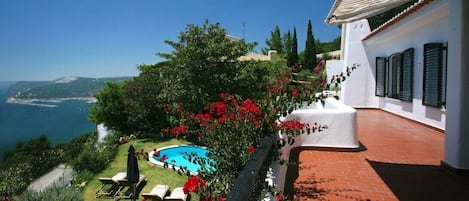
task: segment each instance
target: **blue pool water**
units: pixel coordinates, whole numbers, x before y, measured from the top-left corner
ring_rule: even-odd
[[[159,149],[160,153],[159,157],[154,156],[154,160],[160,161],[161,157],[165,156],[167,157],[166,162],[171,165],[174,165],[178,167],[187,167],[188,170],[192,172],[198,172],[200,168],[200,164],[195,164],[191,162],[187,159],[188,154],[195,153],[199,156],[208,159],[207,155],[208,151],[206,148],[202,147],[187,145],[182,145],[184,146],[179,146]]]

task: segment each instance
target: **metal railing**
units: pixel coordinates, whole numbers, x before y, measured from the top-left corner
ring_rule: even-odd
[[[230,194],[227,199],[229,201],[256,201],[261,198],[261,194],[267,186],[265,179],[268,171],[271,159],[269,155],[273,147],[274,139],[273,135],[269,135],[263,138],[257,150],[251,158],[246,164],[237,179],[233,188],[231,189]]]

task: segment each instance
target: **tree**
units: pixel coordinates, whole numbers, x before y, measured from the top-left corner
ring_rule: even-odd
[[[106,127],[112,130],[119,131],[124,133],[128,132],[132,132],[132,127],[128,124],[127,120],[128,114],[125,109],[126,107],[125,103],[126,95],[124,90],[125,82],[119,83],[108,82],[104,88],[100,92],[95,95],[97,101],[96,105],[92,106],[89,117],[88,118],[95,123],[98,124],[104,123]]]
[[[125,108],[127,115],[127,122],[133,133],[137,134],[141,137],[158,137],[161,129],[168,126],[166,114],[164,110],[165,106],[171,101],[172,94],[171,90],[175,89],[176,85],[170,85],[168,80],[161,77],[160,70],[152,65],[145,66],[141,66],[140,69],[145,69],[142,73],[126,84],[124,88],[126,94],[125,97]]]
[[[288,58],[290,56],[292,47],[292,38],[290,30],[287,31],[289,32],[284,33],[283,38],[283,44],[285,51],[286,58]]]
[[[271,38],[266,40],[267,47],[262,49],[263,54],[267,54],[269,50],[276,50],[278,54],[283,54],[284,52],[284,47],[282,41],[280,29],[278,25],[276,25],[275,29],[271,33]]]
[[[398,14],[399,13],[403,11],[403,10],[416,3],[419,0],[413,0],[409,2],[397,7],[385,12],[368,18],[369,26],[370,24],[370,29],[373,30],[375,29]]]
[[[317,64],[316,51],[314,36],[312,32],[312,27],[311,20],[308,21],[307,34],[306,42],[305,44],[304,59],[302,64],[304,69],[310,69],[310,70]]]
[[[168,60],[168,67],[164,73],[170,80],[174,80],[176,85],[180,85],[184,93],[178,93],[177,102],[183,103],[186,108],[193,111],[201,111],[206,103],[217,99],[220,93],[228,91],[243,95],[251,92],[255,90],[256,83],[254,79],[255,75],[250,74],[257,66],[252,61],[244,62],[236,61],[239,57],[247,54],[256,44],[254,43],[247,43],[243,40],[230,40],[227,36],[226,30],[222,28],[219,23],[211,24],[207,21],[201,26],[191,24],[187,26],[185,31],[180,34],[179,41],[165,41],[168,45],[172,46],[174,50],[171,54],[165,53],[156,54]],[[246,85],[252,86],[247,88],[239,87]]]
[[[294,28],[293,33],[292,43],[291,48],[291,52],[289,56],[288,58],[287,56],[287,66],[291,67],[297,64],[298,64],[299,60],[298,54],[297,39],[296,28]]]

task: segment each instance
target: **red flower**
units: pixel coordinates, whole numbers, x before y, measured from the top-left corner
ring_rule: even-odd
[[[231,96],[231,94],[229,93],[220,93],[220,98],[224,100],[225,100]]]
[[[182,112],[184,109],[183,104],[182,103],[178,103],[178,112]]]
[[[167,156],[165,155],[163,155],[160,160],[161,162],[165,162],[167,160]]]
[[[278,201],[282,201],[284,198],[281,194],[277,194],[276,198],[277,198]]]
[[[158,157],[160,156],[160,151],[155,151],[154,154],[157,158]]]
[[[207,114],[197,114],[195,117],[197,123],[200,123],[205,124],[212,119],[212,116],[210,114],[206,113]]]
[[[297,121],[288,121],[284,122],[280,122],[281,125],[279,125],[283,128],[293,130],[301,130],[305,128],[306,127],[308,127],[308,125]]]
[[[296,87],[293,91],[293,96],[296,97],[297,97],[299,92],[297,88]]]
[[[226,198],[222,197],[221,196],[219,200],[222,201],[226,201]]]
[[[218,118],[218,122],[221,123],[222,123],[226,122],[227,118],[226,116],[222,116]]]
[[[252,145],[248,147],[247,150],[248,152],[252,154],[255,153],[256,149],[256,147]]]
[[[183,190],[185,194],[188,194],[190,192],[198,193],[200,189],[200,186],[205,186],[206,184],[206,182],[198,177],[199,176],[191,176],[185,183],[183,186]]]
[[[189,126],[185,125],[181,125],[183,126],[178,126],[171,129],[171,134],[174,136],[179,136],[185,134],[189,128]]]
[[[224,102],[216,102],[215,104],[216,110],[216,114],[219,116],[223,115],[224,113],[227,109],[227,108]]]

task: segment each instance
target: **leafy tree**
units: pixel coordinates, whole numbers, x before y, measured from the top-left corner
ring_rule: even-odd
[[[200,26],[191,24],[187,26],[185,31],[180,34],[179,41],[164,41],[175,49],[171,54],[165,53],[156,54],[166,59],[170,67],[166,68],[163,74],[170,80],[175,81],[182,91],[177,94],[179,102],[183,103],[185,108],[195,111],[201,111],[205,103],[216,99],[221,92],[231,91],[243,94],[250,93],[255,90],[240,87],[248,84],[254,89],[256,82],[252,83],[251,75],[246,74],[254,67],[250,62],[236,62],[240,56],[245,55],[255,46],[255,43],[245,43],[244,40],[237,40],[233,41],[226,37],[227,33],[225,29],[221,28],[219,23],[211,24],[206,20],[204,24]],[[246,84],[246,79],[251,80]]]
[[[304,69],[309,69],[311,70],[317,63],[316,52],[314,36],[312,31],[312,27],[311,20],[309,20],[308,23],[307,32],[307,36],[305,46],[304,55],[304,59],[302,64]]]
[[[287,58],[287,66],[291,67],[292,66],[298,64],[299,60],[298,51],[297,39],[296,28],[294,28],[293,33],[292,43],[291,48],[291,53]]]
[[[125,85],[124,90],[126,94],[125,107],[127,115],[127,121],[130,126],[131,124],[132,133],[139,135],[139,137],[157,137],[159,134],[162,128],[168,126],[167,119],[164,109],[165,105],[169,104],[170,99],[168,94],[170,90],[174,88],[174,86],[168,84],[164,79],[160,77],[160,71],[155,67],[146,66],[141,68],[146,68],[146,70]]]
[[[284,52],[284,46],[282,43],[282,41],[280,29],[278,25],[276,25],[275,29],[271,33],[271,38],[266,40],[267,47],[262,49],[263,54],[267,54],[269,50],[276,50],[278,54],[283,54]]]
[[[105,123],[103,124],[111,130],[120,131],[124,133],[128,132],[132,132],[132,128],[129,124],[127,120],[128,114],[125,109],[126,107],[125,103],[126,95],[124,89],[126,82],[118,83],[108,82],[105,87],[99,93],[95,94],[97,100],[97,104],[92,107],[90,112],[89,119],[97,124]]]

